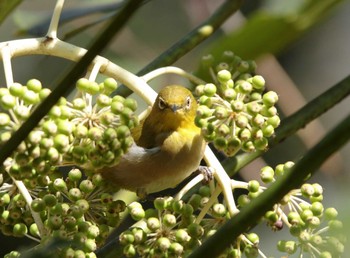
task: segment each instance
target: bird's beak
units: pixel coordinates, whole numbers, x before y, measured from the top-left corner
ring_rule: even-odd
[[[180,109],[182,109],[182,106],[180,105],[172,104],[174,105],[169,105],[169,108],[175,113]]]

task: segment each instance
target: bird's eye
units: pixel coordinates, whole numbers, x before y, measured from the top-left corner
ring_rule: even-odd
[[[166,105],[165,101],[161,98],[159,98],[158,105],[159,109],[163,110],[166,106]]]
[[[190,109],[192,100],[191,99],[189,95],[186,99],[186,109]]]

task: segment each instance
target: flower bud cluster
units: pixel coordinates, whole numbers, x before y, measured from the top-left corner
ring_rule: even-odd
[[[296,239],[290,240],[282,240],[278,242],[277,247],[279,251],[284,252],[290,255],[300,250],[304,253],[310,253],[311,256],[318,257],[339,257],[344,251],[345,238],[342,232],[343,223],[337,218],[338,212],[334,207],[327,208],[322,204],[323,196],[323,187],[317,183],[305,183],[298,189],[294,189],[269,211],[265,214],[264,219],[273,230],[280,230],[285,226],[289,227],[289,232]],[[279,164],[274,168],[267,166],[263,167],[260,172],[260,179],[265,184],[269,184],[275,181],[295,165],[290,161],[283,164]],[[238,206],[242,207],[248,204],[253,199],[260,195],[267,188],[261,185],[257,180],[252,180],[247,183],[248,194],[240,195],[238,199]]]
[[[73,128],[70,132],[71,136],[71,146],[64,156],[65,161],[85,167],[92,168],[97,168],[115,165],[119,159],[133,143],[133,139],[129,130],[137,125],[138,121],[134,113],[137,107],[136,101],[132,99],[126,99],[120,96],[109,97],[109,94],[117,88],[117,83],[113,78],[108,78],[99,84],[83,78],[78,80],[76,85],[81,97],[76,98],[71,102],[67,102],[67,109],[72,115],[72,119],[68,120],[67,128]],[[93,97],[95,101],[93,105]]]
[[[195,92],[199,99],[199,105],[195,122],[197,126],[201,128],[204,136],[207,141],[213,142],[214,146],[229,156],[231,156],[241,149],[246,152],[251,152],[257,150],[266,150],[268,146],[268,138],[274,135],[274,129],[279,126],[280,120],[275,105],[278,100],[278,95],[272,91],[265,91],[265,81],[263,77],[258,75],[253,75],[256,66],[254,62],[244,61],[230,52],[225,52],[225,62],[221,63],[210,70],[214,74],[213,83],[209,83],[197,86]]]
[[[13,156],[8,159],[5,164],[8,172],[14,179],[22,180],[30,190],[38,185],[46,186],[45,176],[51,173],[52,166],[68,163],[93,168],[113,165],[117,163],[121,155],[132,145],[133,141],[130,131],[138,122],[134,112],[138,106],[134,99],[126,99],[120,96],[116,96],[112,98],[107,95],[117,88],[117,83],[113,78],[108,78],[102,83],[91,82],[84,78],[77,81],[77,87],[80,97],[70,102],[63,98],[57,103],[38,125],[19,146]],[[0,112],[0,144],[4,144],[29,116],[42,100],[50,94],[50,90],[42,87],[41,82],[35,79],[30,79],[25,86],[15,82],[7,88],[0,88],[0,105],[5,112]]]
[[[27,139],[20,144],[12,157],[8,158],[5,163],[5,167],[8,173],[14,178],[18,180],[23,180],[27,187],[31,189],[38,185],[45,186],[45,182],[44,177],[50,173],[50,169],[52,165],[56,165],[62,161],[62,154],[64,151],[63,145],[69,143],[68,136],[62,133],[62,128],[58,125],[59,121],[66,119],[64,112],[65,99],[63,97],[53,108],[54,111],[43,119],[38,127],[33,130],[28,136]],[[43,100],[50,94],[50,90],[42,87],[41,82],[35,79],[31,79],[24,86],[18,83],[14,83],[7,88],[0,88],[0,105],[3,111],[0,114],[0,143],[4,144],[29,116],[42,100]],[[6,177],[7,173],[2,176]]]
[[[132,218],[136,221],[135,225],[121,234],[119,240],[123,247],[125,257],[186,257],[207,238],[214,234],[219,227],[229,218],[228,210],[224,204],[217,202],[209,209],[205,218],[199,221],[197,220],[197,216],[208,203],[211,196],[211,189],[207,186],[203,186],[186,201],[176,200],[171,197],[161,197],[154,200],[154,207],[144,210],[141,204],[137,202],[130,203],[127,208]],[[223,252],[227,255],[231,255],[232,253],[247,254],[248,257],[253,257],[249,254],[257,253],[258,248],[259,238],[254,232],[240,236],[239,244],[232,246]]]
[[[113,191],[106,186],[100,174],[94,174],[91,176],[85,177],[79,169],[71,169],[68,174],[65,180],[59,172],[49,175],[49,182],[47,188],[39,188],[32,194],[36,196],[29,208],[20,192],[14,195],[12,195],[10,188],[6,193],[4,188],[0,195],[0,218],[1,232],[5,235],[19,237],[28,236],[40,240],[43,246],[53,237],[69,242],[69,246],[60,250],[54,249],[52,255],[58,253],[63,257],[75,257],[74,255],[81,253],[89,257],[96,257],[95,253],[96,249],[104,243],[113,227],[115,227],[119,224],[120,218],[119,214],[125,210],[126,206],[124,202],[119,200],[113,200]],[[40,228],[35,222],[32,216],[32,212],[39,214],[45,228]]]

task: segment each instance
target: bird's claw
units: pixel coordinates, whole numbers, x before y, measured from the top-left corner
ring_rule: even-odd
[[[137,196],[139,197],[141,201],[144,200],[146,200],[148,196],[146,190],[143,188],[138,188],[136,191]]]
[[[208,184],[212,179],[213,181],[214,175],[214,173],[213,168],[205,166],[199,166],[198,168],[198,172],[202,174],[203,176],[203,182],[204,184]]]

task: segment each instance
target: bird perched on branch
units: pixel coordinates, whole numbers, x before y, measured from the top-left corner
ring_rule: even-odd
[[[205,142],[201,134],[201,129],[196,126],[194,122],[197,108],[197,104],[195,99],[190,91],[184,87],[176,85],[172,85],[163,88],[159,93],[150,113],[133,134],[135,143],[116,166],[103,168],[100,172],[104,178],[118,186],[141,194],[151,193],[174,187],[186,178],[193,172],[198,170],[200,162],[203,156],[205,146]]]

